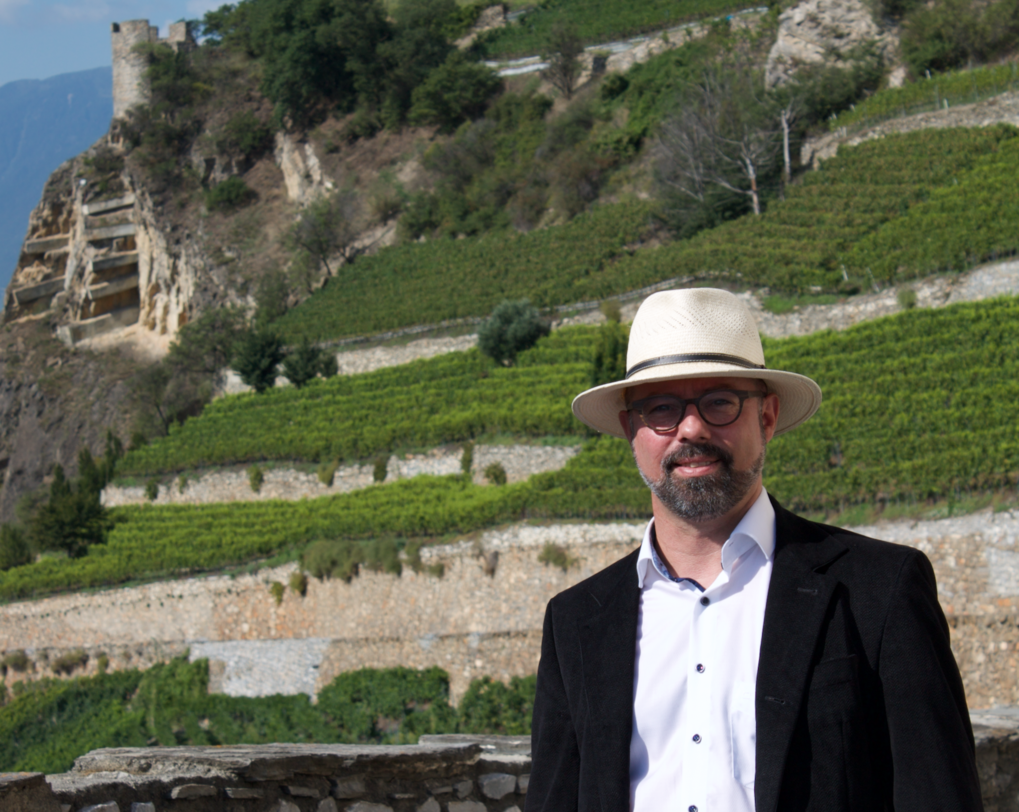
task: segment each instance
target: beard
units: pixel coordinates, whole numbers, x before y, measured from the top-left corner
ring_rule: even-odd
[[[763,469],[766,445],[762,445],[761,453],[747,470],[735,470],[733,456],[724,449],[708,443],[690,443],[662,458],[660,477],[652,480],[638,465],[638,471],[651,491],[669,511],[678,517],[693,522],[705,521],[722,517],[735,507],[747,495],[758,480]],[[690,479],[673,477],[673,470],[687,460],[700,456],[716,457],[720,464],[720,470],[712,474]]]

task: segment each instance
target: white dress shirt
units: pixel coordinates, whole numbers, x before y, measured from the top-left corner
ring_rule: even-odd
[[[634,720],[630,751],[630,807],[637,812],[750,812],[755,809],[754,792],[756,753],[755,688],[764,615],[775,544],[775,512],[764,489],[721,548],[722,573],[704,589],[689,580],[672,578],[653,547],[654,520],[647,527],[636,566],[641,591],[634,676]]]

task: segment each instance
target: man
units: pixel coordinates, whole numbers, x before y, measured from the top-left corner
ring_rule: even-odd
[[[592,428],[627,439],[651,494],[653,516],[639,550],[550,600],[546,613],[532,729],[532,768],[526,806],[528,812],[568,810],[714,812],[825,810],[980,810],[972,728],[930,565],[923,553],[800,519],[769,498],[761,483],[766,446],[772,437],[804,423],[820,406],[820,388],[805,376],[766,368],[756,325],[742,301],[723,290],[694,289],[657,293],[643,303],[631,328],[626,379],[587,390],[574,400],[574,414]]]

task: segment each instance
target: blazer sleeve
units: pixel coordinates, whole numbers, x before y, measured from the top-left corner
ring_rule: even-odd
[[[918,552],[906,557],[889,601],[877,670],[883,689],[892,760],[892,793],[895,812],[939,810],[982,810],[980,786],[976,768],[974,740],[963,685],[950,646],[948,625],[938,602],[934,572],[926,556]]]
[[[577,809],[580,777],[580,759],[577,738],[571,714],[556,642],[556,626],[553,613],[553,606],[551,601],[546,609],[532,721],[532,765],[525,803],[525,812],[569,812]]]

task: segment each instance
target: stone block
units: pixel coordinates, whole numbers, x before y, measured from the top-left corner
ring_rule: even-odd
[[[346,808],[345,812],[393,812],[392,807],[382,804],[360,801]]]
[[[40,254],[68,246],[70,235],[66,234],[25,241],[23,251],[29,254]]]
[[[316,812],[338,812],[338,807],[335,800],[331,798],[321,800],[317,807]]]
[[[154,804],[150,802],[133,802],[131,805],[131,812],[156,812]]]
[[[470,780],[466,780],[456,783],[454,787],[458,797],[462,799],[470,795],[473,790],[473,782]]]
[[[87,291],[88,297],[94,301],[100,299],[115,295],[122,292],[138,288],[139,284],[139,275],[136,273],[124,275],[118,278],[88,286]]]
[[[441,808],[437,800],[433,797],[428,799],[422,804],[417,807],[417,812],[441,812]]]
[[[521,812],[520,808],[518,806],[514,805],[514,806],[508,808],[503,812]]]
[[[488,773],[478,777],[478,782],[481,793],[486,797],[496,800],[500,799],[511,793],[515,792],[517,784],[516,776],[504,773]]]
[[[57,278],[44,281],[38,284],[12,290],[12,294],[16,303],[22,305],[29,303],[61,291],[64,287],[64,279],[62,276]]]
[[[321,797],[321,793],[316,789],[311,787],[296,785],[285,785],[285,791],[290,795],[296,797],[308,797],[317,799]]]
[[[519,776],[517,784],[517,792],[522,794],[526,794],[529,782],[529,773],[526,773]]]
[[[60,805],[42,773],[19,772],[21,773],[0,773],[0,808],[6,812],[58,812]]]
[[[111,211],[133,205],[135,202],[135,197],[133,193],[128,195],[101,201],[96,201],[83,205],[82,210],[85,215],[95,215]]]
[[[487,812],[485,805],[477,801],[470,800],[468,801],[451,801],[448,805],[448,812]]]
[[[362,776],[355,776],[337,780],[336,784],[333,788],[331,793],[334,798],[341,799],[353,799],[358,798],[364,795],[366,791],[364,779]]]
[[[203,797],[211,797],[218,794],[216,787],[206,784],[190,784],[183,784],[173,788],[169,793],[169,797],[173,800],[189,799]]]
[[[90,805],[82,808],[79,812],[120,812],[119,805],[114,801],[110,801],[102,803]]]
[[[88,241],[97,241],[135,235],[137,231],[137,226],[133,223],[125,223],[123,224],[87,230],[85,236]]]
[[[293,802],[281,799],[276,808],[275,812],[300,812],[300,808]]]
[[[139,255],[137,251],[122,252],[92,259],[90,263],[90,270],[94,272],[137,264],[139,260]]]
[[[264,791],[256,788],[229,787],[224,790],[228,798],[240,800],[257,799],[264,797]]]

